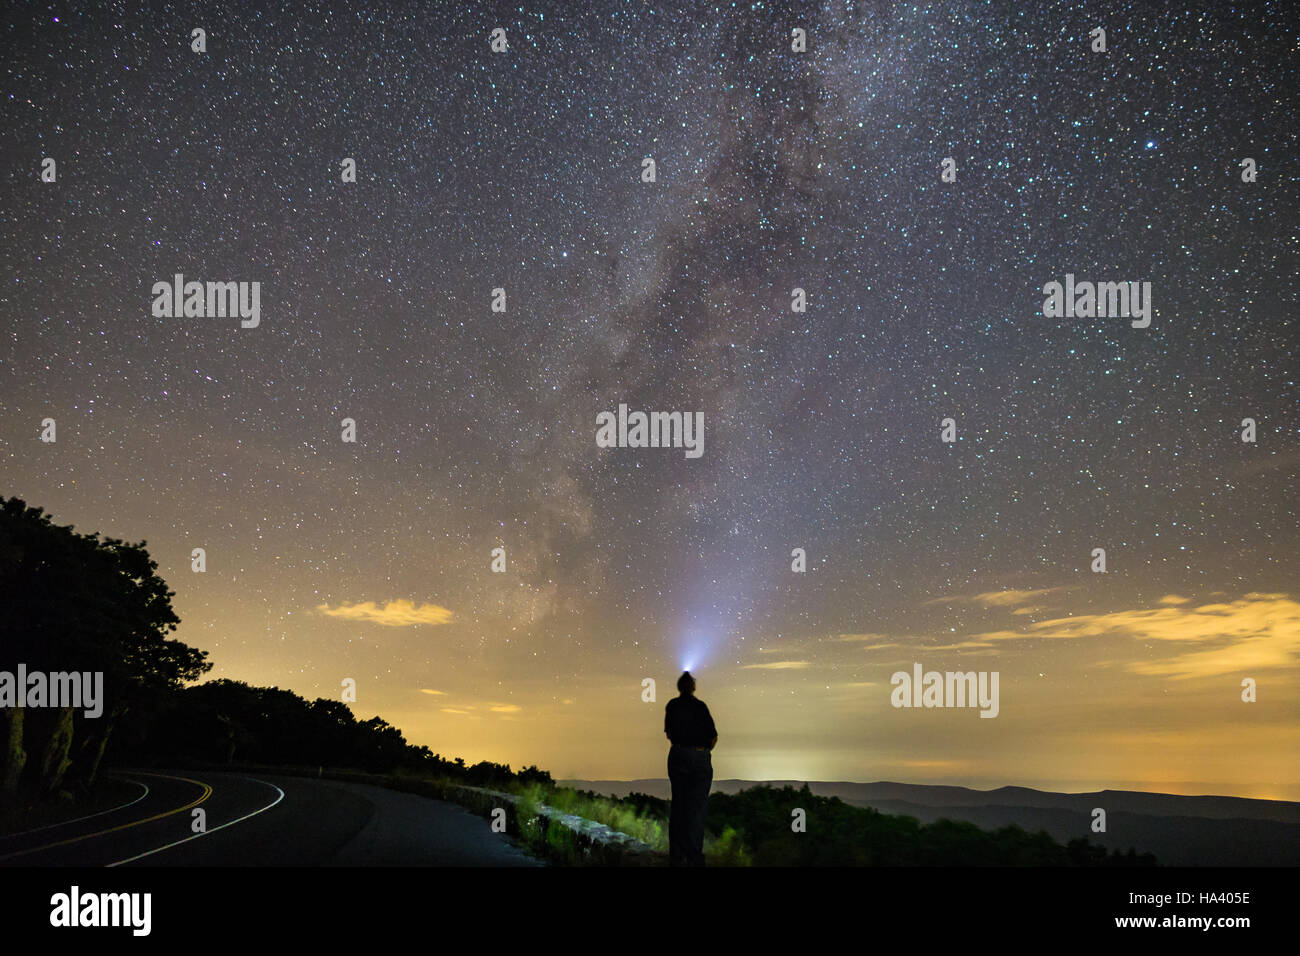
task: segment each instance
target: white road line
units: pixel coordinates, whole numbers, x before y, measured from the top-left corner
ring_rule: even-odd
[[[68,825],[90,819],[120,810],[139,802],[147,797],[150,791],[147,785],[139,781],[123,777],[122,779],[142,788],[144,792],[133,800],[118,806],[81,817],[15,833],[0,835],[0,840],[5,840],[21,836]]]
[[[245,779],[260,783],[276,790],[278,794],[277,798],[269,804],[253,812],[208,830],[125,859],[107,865],[113,867],[141,859],[210,834],[244,821],[265,811],[275,806],[285,798],[284,792],[278,787],[265,781],[249,777],[242,777],[238,779]]]

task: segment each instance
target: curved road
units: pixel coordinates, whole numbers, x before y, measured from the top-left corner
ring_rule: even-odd
[[[200,772],[159,773],[130,771],[114,774],[138,788],[126,803],[100,813],[31,831],[0,837],[0,867],[50,866],[543,866],[517,846],[507,835],[492,833],[488,821],[454,804],[365,784],[290,776]],[[196,834],[192,829],[195,808],[206,811],[206,833]]]

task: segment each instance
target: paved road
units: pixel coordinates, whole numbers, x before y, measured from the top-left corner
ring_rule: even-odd
[[[505,835],[493,833],[487,821],[454,804],[364,784],[289,776],[202,772],[150,773],[132,771],[116,774],[137,788],[127,803],[107,811],[37,830],[0,837],[0,867],[58,866],[541,866]],[[192,831],[194,809],[206,812],[206,834]]]

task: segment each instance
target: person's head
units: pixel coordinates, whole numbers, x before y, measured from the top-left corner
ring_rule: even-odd
[[[680,694],[687,696],[693,695],[696,687],[696,681],[689,671],[684,671],[677,681],[677,688]]]

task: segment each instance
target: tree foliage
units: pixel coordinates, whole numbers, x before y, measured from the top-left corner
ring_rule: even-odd
[[[477,786],[495,787],[517,782],[551,784],[551,774],[532,765],[516,773],[508,765],[482,761],[468,767],[462,758],[446,759],[426,746],[408,744],[401,731],[378,716],[359,720],[343,702],[321,698],[310,701],[291,691],[274,687],[256,687],[240,681],[218,679],[171,694],[159,713],[134,715],[124,726],[114,755],[117,760],[174,765],[203,763],[325,767],[383,773],[402,772],[442,777]]]
[[[707,827],[719,839],[730,830],[740,835],[749,850],[754,865],[791,866],[885,865],[946,866],[1039,866],[1156,865],[1151,854],[1109,852],[1081,837],[1062,845],[1045,832],[1029,833],[1014,825],[986,831],[973,823],[941,819],[927,825],[912,817],[884,814],[874,809],[850,805],[835,797],[818,796],[805,784],[802,789],[755,787],[733,794],[714,793],[710,796]],[[807,832],[792,832],[792,812],[796,807],[806,811]]]
[[[56,526],[44,512],[14,497],[0,501],[0,591],[6,610],[0,622],[0,669],[14,673],[20,663],[29,671],[103,673],[104,713],[92,719],[70,708],[6,708],[0,715],[6,748],[0,754],[0,794],[21,804],[48,797],[62,789],[85,790],[93,784],[105,745],[118,718],[134,706],[146,705],[211,669],[205,653],[167,636],[180,623],[171,606],[172,596],[142,541],[138,544],[75,532],[71,526]]]

